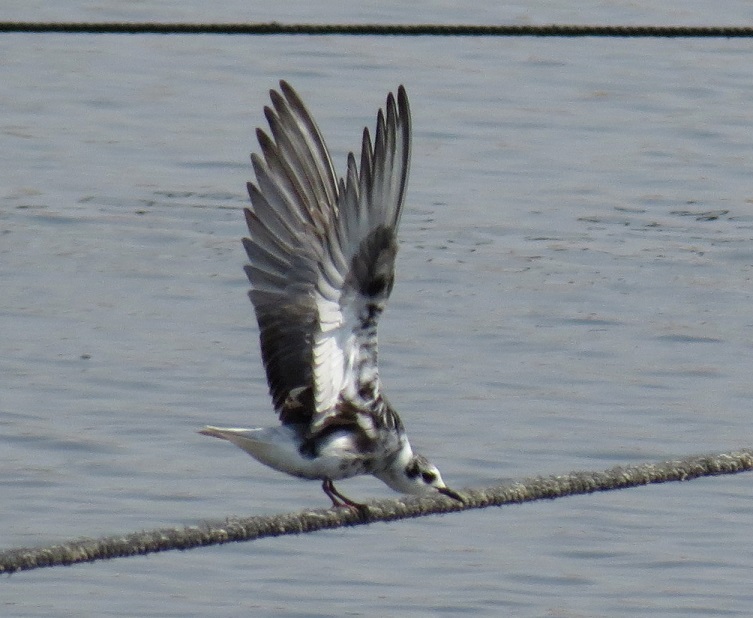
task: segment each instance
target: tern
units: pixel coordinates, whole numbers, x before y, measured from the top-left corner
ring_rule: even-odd
[[[299,478],[322,481],[322,489],[335,506],[364,507],[336,490],[333,482],[359,475],[373,475],[398,492],[413,494],[443,494],[462,502],[462,496],[447,487],[437,467],[412,450],[401,418],[384,395],[377,362],[377,324],[394,285],[398,227],[404,203],[411,151],[411,121],[408,97],[403,86],[388,95],[384,110],[379,109],[373,143],[368,128],[364,128],[359,163],[352,152],[348,155],[346,176],[337,179],[328,149],[317,126],[297,92],[283,80],[278,91],[270,90],[272,106],[263,108],[271,133],[256,129],[261,154],[251,154],[256,181],[247,184],[251,207],[244,210],[249,236],[242,241],[250,262],[244,267],[252,288],[249,293],[258,322],[262,358],[273,404],[281,424],[274,427],[245,429],[208,426],[198,433],[230,441],[266,466]]]

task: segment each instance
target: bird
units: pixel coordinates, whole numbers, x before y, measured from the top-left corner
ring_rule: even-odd
[[[315,121],[296,91],[284,80],[279,82],[279,90],[270,90],[271,105],[263,109],[270,130],[256,129],[260,152],[250,155],[256,181],[247,183],[251,206],[244,209],[249,236],[242,240],[249,261],[244,268],[251,287],[249,294],[258,321],[261,355],[273,404],[281,424],[263,428],[204,427],[199,433],[229,441],[266,466],[295,477],[322,481],[322,488],[334,507],[366,508],[338,491],[333,482],[359,475],[373,475],[395,491],[407,494],[441,494],[462,502],[461,495],[447,487],[436,465],[413,451],[402,420],[384,394],[377,363],[377,325],[394,285],[397,233],[405,197],[411,154],[411,116],[406,89],[401,85],[378,113],[373,142],[368,127],[363,129],[360,160],[349,152],[345,177],[337,178],[328,148]]]

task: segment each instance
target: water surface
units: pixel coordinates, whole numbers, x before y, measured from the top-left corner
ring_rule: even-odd
[[[247,159],[269,88],[286,77],[306,99],[330,143],[339,170],[389,90],[406,84],[414,115],[414,152],[395,291],[380,331],[383,380],[413,439],[457,486],[481,486],[506,478],[607,467],[750,446],[753,357],[752,268],[753,264],[751,53],[748,41],[496,39],[11,36],[0,37],[3,114],[0,156],[0,426],[0,481],[3,493],[0,541],[5,548],[195,522],[201,518],[284,512],[327,503],[318,486],[268,471],[231,447],[193,433],[204,424],[273,424],[242,267],[244,184],[251,174]],[[751,479],[742,475],[349,530],[20,574],[3,581],[2,613],[17,616],[384,615],[653,616],[748,615],[751,604]],[[482,10],[466,22],[718,23],[701,2],[641,12],[593,2],[578,16],[557,4]],[[124,5],[81,2],[67,19],[229,20],[229,13],[206,15],[197,3]],[[410,10],[387,4],[380,15],[320,13],[321,21],[409,20]],[[374,479],[355,479],[343,489],[358,499],[391,495]],[[30,3],[11,3],[7,19],[22,17]],[[48,2],[34,19],[61,18]],[[461,21],[449,7],[436,21]],[[731,17],[746,18],[746,2]]]

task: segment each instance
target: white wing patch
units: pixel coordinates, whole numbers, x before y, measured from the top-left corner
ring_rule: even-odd
[[[338,302],[330,301],[318,295],[316,304],[319,315],[319,329],[314,338],[313,355],[314,397],[316,412],[323,412],[334,408],[344,388],[347,368],[352,365],[353,347],[352,330],[355,325],[349,312],[343,311]],[[352,320],[346,321],[346,315]]]

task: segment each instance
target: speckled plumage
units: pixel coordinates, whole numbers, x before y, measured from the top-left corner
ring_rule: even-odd
[[[282,425],[266,429],[205,428],[201,433],[229,440],[266,465],[298,477],[323,480],[323,489],[335,504],[357,505],[335,490],[332,481],[361,474],[372,474],[397,491],[416,493],[437,491],[458,497],[445,486],[437,469],[422,457],[413,454],[400,418],[384,397],[378,371],[377,324],[393,287],[398,230],[409,170],[411,139],[410,109],[404,87],[387,97],[385,111],[379,110],[373,144],[368,129],[364,129],[359,165],[352,153],[348,156],[346,175],[338,180],[321,133],[297,93],[283,80],[279,91],[270,91],[272,106],[264,109],[271,135],[257,128],[261,154],[251,155],[257,182],[247,184],[252,207],[244,210],[250,236],[242,240],[250,261],[244,268],[251,284],[250,296],[260,329],[261,351],[273,403]]]

